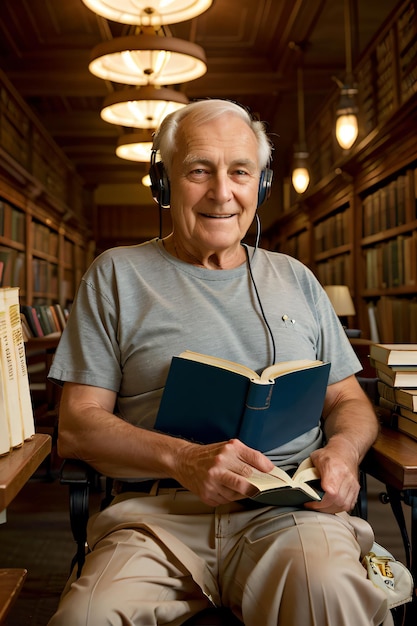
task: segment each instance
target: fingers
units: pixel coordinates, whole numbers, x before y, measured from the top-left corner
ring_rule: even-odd
[[[175,478],[185,487],[199,496],[201,500],[211,506],[215,506],[240,499],[250,494],[253,488],[245,479],[251,475],[254,467],[263,471],[270,471],[274,465],[263,454],[246,446],[236,438],[229,441],[216,444],[204,445],[191,444],[184,449],[177,462]]]

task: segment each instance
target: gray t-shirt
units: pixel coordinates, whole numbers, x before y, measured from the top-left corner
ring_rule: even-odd
[[[49,375],[54,380],[61,383],[67,381],[105,388],[118,392],[117,415],[137,426],[152,429],[172,357],[187,349],[239,362],[259,372],[272,363],[272,342],[268,325],[273,335],[276,348],[276,361],[299,359],[319,359],[331,362],[330,383],[339,381],[362,369],[324,291],[312,273],[300,262],[288,256],[260,249],[247,248],[253,279],[247,263],[230,270],[210,270],[185,263],[168,254],[159,239],[141,245],[117,248],[106,251],[95,260],[81,281],[68,323],[58,347]],[[322,443],[321,431],[319,427],[267,455],[277,464],[286,465],[301,460]]]

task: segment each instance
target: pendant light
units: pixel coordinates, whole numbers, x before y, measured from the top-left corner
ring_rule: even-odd
[[[179,84],[197,79],[207,72],[206,56],[203,48],[192,42],[172,37],[159,36],[155,30],[147,28],[145,33],[143,29],[139,34],[115,38],[109,41],[102,42],[93,48],[90,58],[89,70],[94,75],[102,79],[129,85],[145,85],[151,83],[155,85],[166,85]]]
[[[348,150],[352,147],[356,140],[358,135],[358,109],[356,103],[356,97],[358,90],[354,83],[353,77],[352,54],[352,18],[353,8],[352,3],[356,3],[356,0],[345,0],[345,16],[344,20],[345,30],[346,75],[344,84],[337,81],[341,90],[340,99],[336,115],[336,138],[339,144],[343,149]]]
[[[301,67],[299,67],[297,73],[297,93],[298,115],[298,138],[299,142],[294,153],[293,161],[292,182],[295,191],[299,194],[303,194],[306,190],[310,181],[308,166],[308,159],[309,155],[306,144],[305,135],[304,104],[303,77],[303,71]]]
[[[157,88],[150,86],[124,89],[116,91],[110,94],[105,98],[101,112],[101,116],[104,121],[121,126],[148,129],[154,129],[158,127],[166,115],[183,107],[189,102],[186,96],[182,93],[173,89],[163,88]]]
[[[143,24],[156,25],[176,23],[192,19],[205,12],[212,4],[213,0],[82,0],[87,7],[98,15],[117,22],[134,25]]]
[[[151,157],[151,153],[153,142],[153,134],[156,129],[149,129],[147,130],[140,130],[136,132],[125,133],[118,138],[116,150],[116,155],[120,158],[133,161],[150,163]]]

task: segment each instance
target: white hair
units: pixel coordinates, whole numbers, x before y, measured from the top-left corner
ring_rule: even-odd
[[[153,150],[158,151],[166,169],[169,174],[176,145],[176,137],[180,122],[187,118],[192,125],[197,126],[206,123],[223,115],[232,113],[243,120],[254,131],[258,144],[258,157],[260,169],[264,169],[268,164],[271,158],[272,145],[267,135],[264,123],[253,118],[245,108],[229,100],[213,99],[207,99],[191,103],[166,116],[155,134],[153,144]]]

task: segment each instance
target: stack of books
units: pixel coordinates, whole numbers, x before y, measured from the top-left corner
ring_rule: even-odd
[[[379,401],[381,406],[389,409],[398,415],[397,426],[399,430],[416,439],[417,439],[417,344],[371,344],[370,351],[371,363],[376,370],[379,379],[378,383]]]

